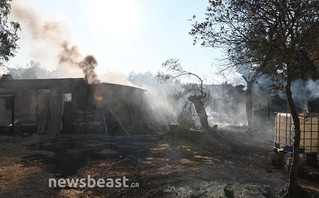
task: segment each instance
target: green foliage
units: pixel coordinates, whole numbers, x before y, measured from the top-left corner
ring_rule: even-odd
[[[11,0],[1,0],[0,3],[0,63],[4,61],[8,61],[10,57],[14,56],[15,51],[18,47],[17,43],[16,43],[19,38],[16,31],[20,30],[20,26],[19,23],[7,20],[11,10]]]
[[[274,84],[272,90],[285,90],[287,99],[293,120],[295,133],[294,140],[293,164],[290,171],[289,189],[286,197],[295,197],[298,195],[297,178],[300,142],[300,123],[298,115],[291,91],[291,83],[296,76],[303,79],[303,64],[308,61],[313,63],[318,57],[318,46],[314,47],[314,43],[318,42],[319,32],[319,1],[315,0],[270,0],[266,1],[244,0],[209,0],[209,6],[206,13],[207,17],[203,22],[194,21],[193,28],[190,33],[195,37],[194,43],[201,42],[201,45],[211,47],[219,46],[225,48],[228,54],[230,61],[236,66],[240,65],[245,67],[256,74],[267,74],[273,78]]]
[[[318,39],[319,31],[319,23],[318,19],[319,13],[319,1],[293,0],[284,1],[280,0],[261,1],[247,0],[209,0],[209,6],[206,13],[206,19],[202,22],[197,22],[195,17],[192,30],[189,33],[194,36],[194,43],[200,42],[201,45],[209,47],[222,47],[226,49],[230,61],[234,66],[243,65],[256,74],[267,74],[274,77],[273,81],[280,82],[286,79],[288,75],[294,75],[299,72],[297,68],[302,64],[302,60],[301,56],[305,56],[309,59],[310,50],[313,48],[313,42]]]

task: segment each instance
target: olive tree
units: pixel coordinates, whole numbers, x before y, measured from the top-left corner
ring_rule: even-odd
[[[317,60],[318,57],[313,57],[313,42],[318,40],[319,32],[319,1],[297,0],[273,0],[265,1],[243,0],[209,0],[209,5],[206,12],[206,18],[200,22],[196,21],[196,17],[194,17],[193,29],[189,33],[194,36],[194,43],[199,43],[204,46],[211,47],[221,47],[225,49],[233,66],[246,65],[250,70],[256,74],[267,74],[273,78],[274,83],[273,88],[279,90],[284,90],[293,120],[295,136],[294,139],[293,163],[290,172],[290,178],[287,197],[298,197],[299,189],[297,183],[297,175],[299,154],[300,138],[300,122],[291,90],[293,76],[298,75],[300,66],[303,62],[301,56],[306,55],[309,60]]]
[[[208,118],[207,113],[205,109],[204,100],[208,98],[209,98],[209,94],[204,91],[203,79],[198,75],[194,73],[184,70],[180,63],[180,60],[176,59],[169,59],[162,64],[162,67],[167,70],[165,71],[168,73],[162,73],[158,72],[156,76],[159,81],[178,80],[183,77],[194,77],[198,80],[199,84],[192,84],[195,86],[188,86],[191,88],[186,90],[188,93],[195,92],[195,94],[191,95],[187,98],[192,104],[194,104],[195,109],[199,117],[202,128],[206,131],[211,132],[213,131],[208,122]]]

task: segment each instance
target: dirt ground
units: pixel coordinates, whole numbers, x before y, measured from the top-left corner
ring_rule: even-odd
[[[0,197],[194,197],[279,197],[288,179],[288,174],[282,169],[276,169],[272,167],[270,159],[273,154],[273,144],[271,138],[265,138],[264,134],[237,128],[218,130],[219,137],[217,140],[214,135],[204,132],[188,130],[178,128],[174,130],[161,129],[148,127],[147,130],[128,137],[124,136],[106,136],[94,134],[61,134],[57,136],[38,135],[26,133],[10,135],[6,134],[0,134]],[[108,188],[90,187],[83,188],[77,187],[49,187],[49,178],[87,178],[89,174],[93,178],[120,178],[124,176],[129,179],[128,184],[135,187]],[[300,182],[306,191],[310,191],[313,197],[319,195],[318,175],[314,175],[300,178]]]

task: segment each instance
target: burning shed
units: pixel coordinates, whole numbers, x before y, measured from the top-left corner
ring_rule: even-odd
[[[143,89],[122,85],[105,83],[89,84],[82,78],[41,79],[14,79],[9,75],[4,75],[0,80],[0,125],[4,126],[15,125],[33,125],[37,126],[37,133],[57,134],[61,132],[98,132],[108,134],[108,128],[110,129],[114,123],[123,131],[127,134],[126,126],[143,119],[144,91]]]

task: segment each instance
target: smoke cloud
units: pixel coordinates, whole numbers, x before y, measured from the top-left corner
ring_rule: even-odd
[[[311,101],[319,98],[319,80],[314,81],[312,80],[305,81],[301,80],[296,80],[292,82],[291,91],[292,89],[293,96],[296,101],[301,101],[307,99]]]
[[[97,65],[98,64],[97,61],[94,56],[90,55],[89,55],[85,57],[84,60],[79,63],[80,68],[82,69],[85,75],[85,80],[90,83],[100,83],[100,80],[99,80],[97,75],[95,71],[95,68]]]
[[[2,74],[7,74],[9,71],[7,68],[1,65],[0,66],[0,76],[4,75]]]
[[[146,96],[148,116],[152,121],[152,123],[158,123],[159,125],[176,124],[181,124],[186,123],[183,121],[193,122],[194,126],[196,127],[200,126],[199,118],[193,104],[188,100],[188,96],[196,94],[192,89],[191,85],[183,84],[177,82],[173,83],[159,83],[150,72],[143,73],[130,73],[129,80],[136,85],[141,87],[147,90],[147,96]],[[232,84],[224,84],[222,85],[204,85],[204,89],[207,93],[207,97],[204,102],[208,116],[208,121],[211,126],[216,125],[247,125],[245,103],[245,92],[242,85],[234,87]]]
[[[110,83],[126,85],[131,86],[136,86],[138,85],[134,84],[128,80],[128,77],[126,73],[118,71],[108,71],[108,72],[101,75],[99,75],[99,77],[101,80],[101,81]]]
[[[178,92],[181,92],[181,88],[179,84],[169,83],[160,83],[156,80],[154,75],[150,72],[142,73],[134,73],[132,72],[129,76],[128,80],[135,85],[141,87],[147,91],[146,96],[146,105],[145,109],[150,123],[155,123],[161,126],[164,126],[170,124],[177,124],[177,119],[182,110],[183,104],[183,100],[176,101],[173,96]],[[184,101],[187,99],[185,97]]]
[[[72,68],[76,67],[81,68],[85,76],[85,81],[89,83],[89,84],[100,83],[100,78],[99,80],[97,73],[96,75],[95,68],[97,67],[98,63],[96,59],[93,55],[87,55],[84,59],[78,49],[78,47],[74,45],[70,46],[68,42],[64,41],[61,46],[62,49],[59,55],[59,63],[60,65],[64,65]]]
[[[96,58],[92,55],[83,56],[76,45],[71,44],[69,32],[71,32],[67,26],[67,25],[62,22],[54,21],[41,21],[42,15],[34,8],[22,1],[14,1],[12,4],[12,17],[20,23],[22,27],[22,32],[27,35],[22,36],[29,42],[26,46],[30,45],[31,57],[32,60],[46,64],[54,64],[54,66],[62,67],[66,70],[72,70],[81,69],[84,75],[85,80],[89,83],[98,83],[101,81],[95,71],[98,64]],[[49,65],[45,65],[47,68]]]

